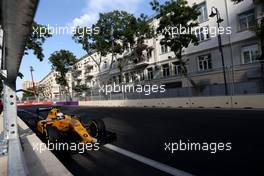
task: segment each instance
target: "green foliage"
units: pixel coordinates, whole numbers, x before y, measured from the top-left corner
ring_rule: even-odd
[[[191,29],[199,25],[196,21],[199,15],[199,13],[196,8],[198,7],[195,4],[193,7],[189,7],[186,0],[176,0],[178,1],[171,0],[167,1],[163,4],[161,4],[155,0],[151,3],[152,9],[159,13],[157,17],[161,20],[159,26],[157,29],[157,34],[163,36],[160,42],[161,45],[165,45],[170,47],[175,54],[182,66],[182,71],[186,73],[187,71],[185,63],[182,59],[182,55],[183,49],[188,47],[190,43],[195,43],[193,44],[198,45],[198,41],[196,36],[192,33],[188,32],[174,32],[174,29],[179,29],[183,28],[187,29]]]
[[[42,47],[46,39],[52,36],[49,32],[46,26],[44,25],[39,24],[35,22],[33,22],[32,25],[32,30],[29,36],[28,37],[24,52],[24,55],[28,55],[28,51],[31,50],[33,50],[34,55],[36,55],[39,60],[42,61],[44,58],[43,50]],[[0,94],[2,95],[3,84],[1,78],[0,89]],[[21,79],[23,79],[24,75],[20,72],[19,71],[17,76]]]
[[[182,56],[183,49],[188,47],[190,43],[198,44],[197,37],[193,33],[189,32],[173,32],[174,28],[179,30],[184,28],[187,29],[191,29],[199,25],[196,21],[200,13],[197,11],[197,7],[195,4],[193,7],[189,7],[186,0],[176,0],[178,1],[170,0],[166,1],[164,4],[160,4],[158,1],[154,0],[155,1],[151,2],[152,9],[158,12],[158,18],[160,18],[160,23],[156,33],[163,36],[160,43],[163,45],[169,46],[179,60],[181,60]]]
[[[72,37],[75,42],[82,45],[82,47],[87,53],[91,53],[94,48],[93,35],[92,31],[90,31],[92,30],[86,27],[80,27],[78,26],[75,30],[74,35]]]
[[[34,55],[36,55],[39,60],[42,61],[44,58],[43,50],[42,47],[46,39],[52,36],[49,32],[46,26],[44,25],[39,24],[35,22],[33,22],[32,25],[32,31],[27,40],[27,41],[24,54],[26,55],[28,54],[28,50],[33,50]]]
[[[17,77],[20,77],[18,78],[23,79],[24,75],[20,72],[19,71]]]
[[[192,42],[194,45],[198,45],[198,40],[196,35],[191,32],[194,27],[198,26],[197,19],[200,13],[199,13],[196,5],[193,5],[191,8],[188,4],[186,0],[167,0],[164,4],[160,4],[157,0],[153,0],[150,4],[152,7],[152,9],[158,13],[157,17],[160,21],[159,25],[156,31],[158,35],[162,36],[160,43],[162,45],[169,46],[179,61],[181,68],[182,73],[186,76],[195,89],[197,86],[193,80],[188,76],[187,71],[186,62],[182,58],[183,49],[188,47]],[[185,31],[181,31],[181,29],[185,29]],[[173,31],[176,29],[178,31]]]
[[[36,88],[36,92],[38,96],[44,97],[44,92],[45,86],[43,85],[38,85]]]
[[[79,68],[75,65],[74,64],[72,71],[71,69],[71,73],[74,79],[75,78],[76,78],[80,76],[82,72],[82,71],[77,69]]]
[[[53,52],[49,58],[49,60],[52,65],[52,70],[56,71],[58,73],[56,77],[56,80],[58,84],[63,86],[68,87],[68,84],[66,79],[66,75],[67,73],[73,66],[77,61],[76,56],[75,58],[74,54],[67,50],[60,50],[60,51]]]
[[[30,98],[34,97],[34,92],[33,88],[29,88],[23,92],[22,99],[25,100],[26,98]]]
[[[83,48],[87,53],[87,54],[91,54],[91,52],[96,51],[101,57],[109,54],[113,54],[112,60],[117,54],[122,54],[124,51],[129,49],[132,50],[135,48],[138,43],[142,43],[146,38],[151,38],[151,34],[153,37],[153,31],[149,25],[147,20],[147,16],[141,14],[140,18],[136,18],[133,14],[130,14],[124,11],[118,11],[116,10],[111,12],[105,13],[100,13],[99,20],[91,27],[94,29],[99,29],[98,33],[93,33],[85,28],[77,28],[73,38],[76,43],[81,44]],[[97,60],[92,58],[99,68],[100,69],[101,59]]]
[[[74,91],[76,91],[78,93],[85,92],[83,91],[87,91],[90,89],[85,85],[76,85],[75,87],[74,85],[74,89],[73,87]]]
[[[95,40],[100,43],[106,43],[106,45],[102,48],[106,48],[106,52],[117,54],[115,53],[122,53],[125,47],[127,47],[126,42],[131,41],[132,37],[132,32],[128,31],[129,25],[129,23],[135,23],[135,19],[134,19],[133,15],[130,14],[124,11],[115,11],[111,12],[105,13],[100,13],[99,15],[99,19],[95,25],[95,26],[99,27],[100,30],[99,35],[95,35]],[[100,52],[100,47],[96,50]]]

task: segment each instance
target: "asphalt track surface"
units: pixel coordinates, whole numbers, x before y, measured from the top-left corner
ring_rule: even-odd
[[[106,125],[107,129],[117,134],[117,140],[110,145],[112,145],[163,164],[170,167],[195,175],[206,176],[230,176],[228,175],[251,176],[264,175],[264,111],[244,110],[200,110],[153,108],[105,108],[89,107],[65,106],[60,109],[65,113],[80,115],[83,122],[90,118],[97,119],[103,119]],[[60,155],[56,155],[66,167],[75,175],[90,175],[95,176],[108,175],[134,176],[138,175],[147,176],[156,176],[171,175],[156,167],[150,166],[125,155],[105,147],[101,147],[99,151],[88,152],[84,154]],[[215,142],[232,143],[232,149],[229,151],[217,151],[214,155],[208,151],[175,151],[173,154],[167,150],[165,152],[165,143],[176,142],[180,140],[184,141],[213,143]],[[26,123],[34,118],[26,112],[35,113],[37,106],[32,107],[18,107],[18,114]],[[173,175],[185,175],[177,172]]]

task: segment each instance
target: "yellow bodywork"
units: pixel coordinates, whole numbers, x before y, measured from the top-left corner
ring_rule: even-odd
[[[79,135],[82,140],[80,141],[83,143],[93,143],[95,142],[91,136],[89,134],[86,129],[81,123],[78,119],[71,117],[73,116],[68,115],[64,115],[64,118],[62,119],[57,119],[57,114],[61,112],[59,111],[61,110],[54,108],[50,110],[46,119],[38,121],[37,124],[37,131],[42,134],[46,134],[47,139],[48,137],[48,135],[46,130],[46,126],[50,125],[56,127],[59,131],[64,132],[75,132]]]

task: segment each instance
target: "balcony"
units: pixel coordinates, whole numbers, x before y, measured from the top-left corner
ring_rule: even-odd
[[[88,71],[86,71],[85,74],[86,80],[89,80],[93,78],[94,76],[92,72]]]
[[[134,68],[144,68],[148,66],[149,64],[149,59],[147,59],[147,58],[143,56],[143,57],[138,58],[140,59],[134,60],[134,65],[135,63]]]
[[[149,64],[149,58],[152,57],[148,54],[150,53],[151,55],[151,52],[154,48],[150,46],[143,44],[139,45],[138,45],[136,49],[131,53],[131,57],[133,58],[133,61],[135,65],[134,67],[137,68],[143,68],[148,66]]]
[[[85,67],[86,70],[90,70],[93,69],[93,65],[91,64],[86,64]]]
[[[73,78],[74,77],[78,77],[82,72],[81,70],[74,70],[72,73]]]

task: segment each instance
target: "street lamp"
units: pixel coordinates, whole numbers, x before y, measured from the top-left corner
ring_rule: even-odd
[[[35,83],[33,77],[33,71],[35,71],[33,68],[33,66],[30,66],[31,77],[33,86],[33,90],[35,98],[37,98],[36,88]]]
[[[221,56],[222,62],[223,74],[224,78],[225,90],[225,95],[228,95],[228,90],[226,76],[225,65],[223,53],[222,44],[221,34],[219,32],[218,35],[218,39],[219,49]],[[216,21],[218,25],[218,30],[220,27],[220,22],[221,24],[224,20],[222,19],[218,10],[216,7],[212,7],[211,10],[211,14],[208,16],[212,18],[216,16],[217,17],[217,21]]]

